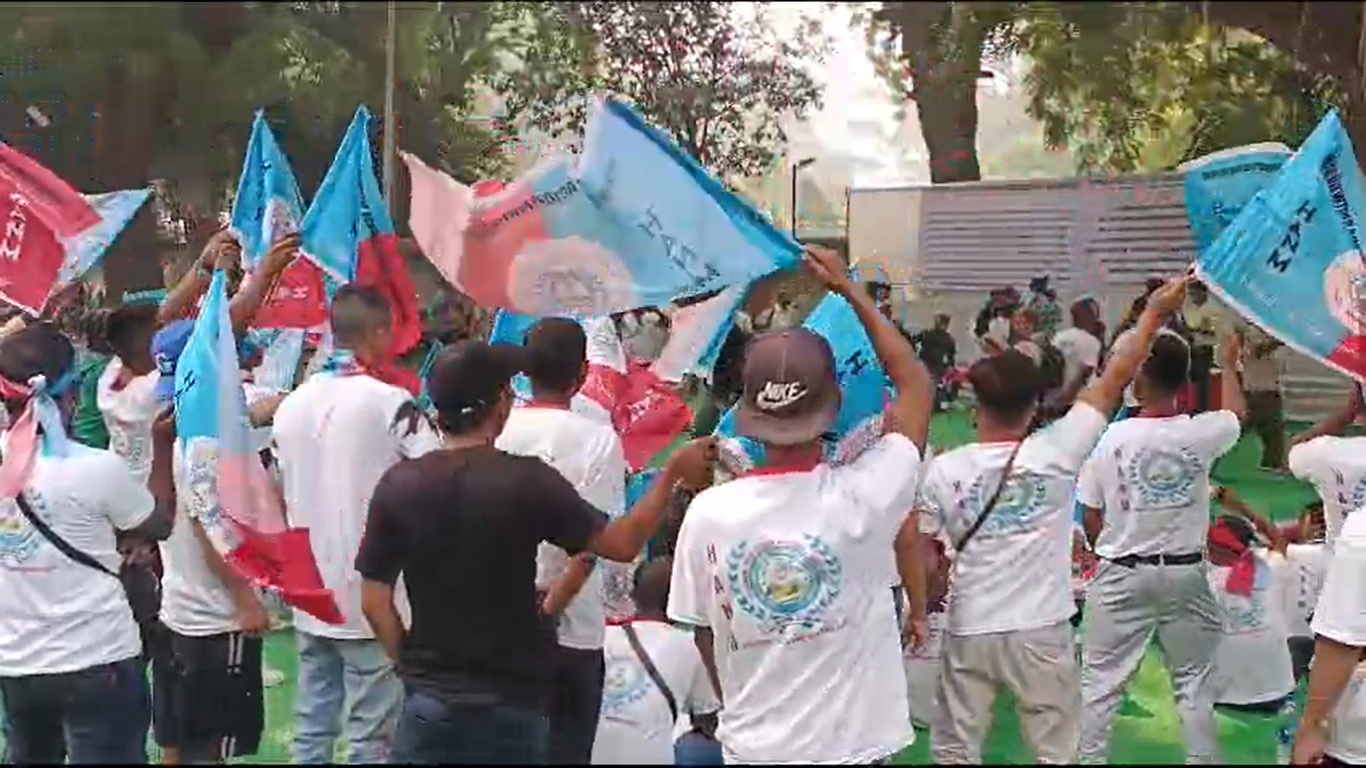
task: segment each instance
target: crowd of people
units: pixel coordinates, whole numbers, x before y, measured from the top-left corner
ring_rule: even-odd
[[[165,764],[221,762],[257,753],[265,726],[263,638],[272,628],[271,599],[226,559],[206,530],[223,513],[213,457],[176,436],[175,373],[196,323],[193,309],[216,273],[227,273],[250,423],[292,526],[307,529],[322,580],[345,614],[340,624],[293,610],[298,667],[291,749],[297,763],[345,762],[579,764],[888,763],[925,725],[936,763],[980,763],[997,693],[1013,693],[1026,741],[1039,763],[1106,762],[1111,724],[1154,635],[1171,678],[1189,763],[1219,763],[1216,706],[1284,714],[1300,677],[1310,680],[1294,740],[1295,763],[1366,764],[1366,513],[1366,438],[1341,436],[1364,413],[1360,392],[1271,463],[1313,483],[1322,499],[1295,527],[1276,527],[1230,490],[1211,486],[1210,469],[1251,424],[1261,342],[1208,323],[1200,287],[1187,275],[1154,283],[1109,343],[1095,301],[1074,303],[1068,328],[1046,280],[1034,282],[1028,302],[999,291],[980,326],[986,353],[965,372],[975,397],[973,441],[935,454],[926,441],[955,352],[946,317],[912,337],[891,321],[881,287],[855,285],[837,253],[809,247],[805,267],[855,311],[893,391],[869,447],[833,462],[822,448],[843,402],[829,341],[801,326],[786,299],[729,340],[710,387],[713,412],[736,405],[736,431],[763,446],[760,465],[733,478],[722,470],[713,413],[693,426],[698,436],[674,449],[644,491],[628,504],[629,471],[619,435],[578,394],[589,373],[589,333],[613,333],[631,356],[650,356],[668,335],[668,312],[648,309],[585,325],[559,317],[539,320],[517,347],[483,341],[486,320],[438,303],[433,316],[464,318],[428,371],[421,406],[386,359],[392,316],[382,293],[345,285],[331,299],[328,336],[282,391],[249,380],[262,352],[249,329],[275,278],[297,254],[298,238],[280,239],[247,280],[235,239],[222,232],[160,304],[89,310],[61,302],[54,318],[11,321],[0,333],[0,392],[8,419],[0,468],[0,685],[9,758],[14,764],[145,763],[149,729]],[[1187,389],[1219,357],[1219,403],[1185,403]],[[532,395],[519,403],[511,381],[524,373]]]

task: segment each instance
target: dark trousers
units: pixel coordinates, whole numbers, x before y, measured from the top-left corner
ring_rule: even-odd
[[[600,712],[605,670],[604,656],[601,650],[585,650],[557,647],[554,668],[554,677],[547,709],[549,721],[549,759],[552,764],[565,765],[586,765],[590,763]]]
[[[1309,668],[1315,653],[1315,638],[1298,636],[1289,638],[1288,642],[1292,663],[1294,678],[1297,682],[1303,679],[1307,676]]]
[[[1214,359],[1214,348],[1207,346],[1194,346],[1191,350],[1191,358],[1190,377],[1195,389],[1197,412],[1207,412],[1210,408],[1211,396],[1211,375]]]
[[[15,766],[77,764],[147,764],[145,745],[151,714],[150,694],[140,658],[135,658],[70,673],[0,678],[7,728],[9,758]]]
[[[1248,411],[1247,428],[1258,436],[1263,446],[1261,466],[1266,469],[1281,469],[1285,467],[1286,456],[1282,393],[1277,391],[1247,392],[1246,397]]]
[[[397,765],[473,764],[519,765],[542,765],[547,763],[548,724],[545,715],[536,708],[493,701],[454,703],[419,689],[408,687],[388,762]]]

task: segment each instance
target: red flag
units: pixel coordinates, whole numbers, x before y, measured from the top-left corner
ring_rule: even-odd
[[[281,274],[275,286],[253,321],[253,326],[260,328],[294,328],[307,329],[314,328],[326,322],[327,312],[326,292],[322,270],[308,258],[297,257]]]
[[[53,230],[36,213],[28,198],[5,181],[0,180],[0,257],[0,296],[10,303],[35,315],[40,313],[55,284],[66,253],[64,245]]]
[[[7,144],[0,142],[0,185],[9,192],[21,195],[26,201],[32,216],[36,216],[59,238],[71,237],[99,223],[101,219],[83,195],[45,167]]]
[[[374,286],[383,292],[390,306],[393,317],[392,337],[390,351],[392,357],[397,358],[409,351],[422,337],[421,321],[416,292],[408,268],[407,262],[398,249],[398,238],[391,232],[380,232],[359,242],[355,281],[359,285]]]
[[[671,386],[660,380],[643,362],[631,361],[615,406],[611,411],[613,426],[621,439],[625,456],[633,471],[645,467],[689,426],[692,420],[692,412]]]

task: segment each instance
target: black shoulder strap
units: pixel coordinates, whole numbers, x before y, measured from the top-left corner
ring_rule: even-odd
[[[676,699],[663,677],[645,650],[632,626],[628,623],[621,626],[632,649],[643,665],[647,674],[659,689],[665,698],[675,722],[678,718],[678,708]]]
[[[960,553],[978,532],[996,506],[1005,488],[1019,452],[1027,436],[1017,443],[1009,456],[1000,479],[993,493],[972,525],[955,545],[955,552]]]
[[[79,564],[107,574],[112,577],[118,579],[118,574],[100,562],[92,556],[76,548],[59,535],[47,524],[36,515],[22,493],[15,496],[15,501],[20,511],[31,525],[50,543],[70,559]]]

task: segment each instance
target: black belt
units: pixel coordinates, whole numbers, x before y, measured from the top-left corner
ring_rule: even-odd
[[[1110,559],[1111,562],[1126,568],[1132,568],[1137,565],[1161,565],[1180,566],[1197,564],[1203,561],[1205,555],[1200,552],[1193,552],[1180,554],[1128,555],[1117,558]]]

